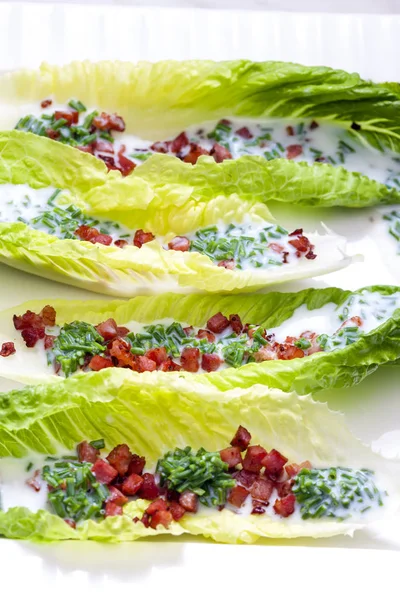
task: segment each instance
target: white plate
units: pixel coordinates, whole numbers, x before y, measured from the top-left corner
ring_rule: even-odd
[[[386,528],[345,538],[315,541],[267,542],[251,547],[224,546],[197,541],[144,542],[105,547],[94,543],[38,545],[0,539],[1,591],[44,597],[86,597],[105,598],[142,592],[143,597],[216,597],[221,594],[238,598],[256,593],[266,598],[274,594],[282,598],[351,598],[375,598],[382,593],[382,585],[397,587],[398,550],[400,546],[400,522],[393,521]],[[198,58],[230,59],[237,58],[288,60],[310,64],[322,64],[360,72],[363,76],[379,80],[400,79],[400,61],[399,16],[310,14],[162,9],[96,6],[0,4],[0,69],[38,66],[42,60],[63,64],[75,59],[104,59],[147,60]],[[365,263],[357,263],[343,271],[279,289],[334,285],[350,289],[371,284],[400,284],[400,269],[387,260],[369,217],[377,212],[373,209],[340,211],[335,209],[315,211],[286,208],[276,204],[273,210],[283,223],[304,224],[305,228],[320,227],[320,221],[350,239],[349,250],[366,255]],[[392,454],[400,447],[399,370],[387,366],[353,389],[320,393],[319,398],[328,401],[331,407],[345,412],[355,433],[365,441]],[[34,298],[59,297],[77,299],[95,297],[90,293],[23,274],[0,265],[0,309]],[[0,390],[11,389],[10,382],[0,381]]]

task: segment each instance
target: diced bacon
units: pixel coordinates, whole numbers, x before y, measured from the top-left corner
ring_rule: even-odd
[[[230,120],[226,119],[222,119],[217,123],[220,125],[225,125],[229,127],[233,124],[232,123]]]
[[[341,326],[338,331],[341,329],[345,328],[343,327],[354,326],[360,327],[363,325],[363,321],[360,316],[355,316],[348,319],[341,325]]]
[[[172,501],[170,504],[169,510],[170,510],[172,517],[174,521],[178,521],[183,517],[186,512],[186,511],[178,502]]]
[[[41,310],[40,315],[42,319],[43,324],[50,327],[54,326],[56,322],[56,313],[55,308],[49,305],[45,305],[43,309]]]
[[[220,312],[218,312],[210,318],[207,322],[207,327],[211,332],[216,333],[220,333],[226,329],[230,324],[228,319]]]
[[[181,358],[181,365],[184,370],[189,372],[196,373],[199,369],[200,350],[197,348],[191,348],[187,347],[182,351]]]
[[[278,477],[281,473],[285,464],[287,463],[288,459],[275,449],[272,449],[262,460],[262,464],[265,468],[265,472],[268,476],[273,477]]]
[[[294,130],[293,126],[287,126],[286,128],[286,132],[288,136],[294,136],[295,133]]]
[[[229,323],[232,328],[233,331],[238,335],[242,333],[243,329],[243,325],[241,320],[238,314],[231,314],[229,317]]]
[[[93,126],[100,130],[115,131],[121,132],[125,131],[125,123],[122,117],[118,116],[116,113],[110,114],[103,112],[99,115],[93,119]]]
[[[168,358],[167,360],[162,363],[161,364],[158,368],[158,370],[165,372],[171,372],[178,371],[182,370],[182,367],[178,364],[171,360],[173,359]]]
[[[242,460],[241,451],[239,447],[228,447],[228,448],[221,450],[220,453],[221,460],[227,463],[230,469],[231,468],[241,464]]]
[[[94,142],[94,149],[99,152],[103,152],[113,154],[114,152],[114,146],[113,142],[99,138]]]
[[[315,120],[313,120],[310,125],[309,129],[312,130],[313,130],[319,127],[318,121],[317,123]],[[359,128],[361,128],[360,126]]]
[[[28,310],[27,312],[20,316],[14,315],[13,317],[13,321],[15,329],[20,331],[21,330],[35,328],[41,328],[44,326],[42,318],[40,315]]]
[[[107,246],[111,245],[112,241],[113,241],[111,236],[106,234],[101,234],[94,236],[90,241],[91,243],[96,244],[96,243],[101,244]]]
[[[156,362],[152,360],[145,356],[136,356],[135,361],[136,365],[136,369],[139,373],[146,372],[151,372],[157,370],[157,366]]]
[[[152,516],[150,524],[151,528],[155,529],[160,525],[167,529],[170,525],[171,523],[173,518],[171,512],[167,510],[161,510],[157,512]]]
[[[31,329],[24,329],[21,333],[22,338],[23,338],[27,347],[31,348],[35,346],[39,339],[43,339],[45,336],[45,332],[44,328],[37,329],[36,327]]]
[[[140,456],[136,454],[133,454],[128,469],[127,474],[129,475],[133,474],[142,475],[143,470],[145,466],[146,461],[145,458]]]
[[[315,246],[311,244],[309,249],[305,256],[308,260],[313,260],[318,257],[317,256],[314,252],[314,250]]]
[[[1,357],[7,357],[11,355],[15,354],[16,351],[15,346],[13,342],[4,342],[1,347],[0,354]]]
[[[143,476],[143,481],[142,486],[140,491],[140,495],[143,499],[152,500],[156,499],[160,495],[160,491],[155,481],[155,476],[149,473],[145,473]]]
[[[242,451],[247,449],[251,440],[251,435],[249,431],[244,427],[240,425],[237,430],[233,438],[230,443],[233,446],[237,446]]]
[[[305,461],[299,464],[294,463],[290,464],[285,467],[285,470],[289,478],[295,477],[302,469],[312,469],[312,465],[309,461]]]
[[[274,504],[274,509],[275,513],[285,518],[289,516],[294,513],[295,507],[295,502],[296,498],[294,494],[290,494],[280,499],[277,499]]]
[[[171,152],[176,154],[181,153],[184,148],[188,146],[189,146],[189,141],[185,132],[180,133],[175,139],[171,141],[170,146],[170,150]]]
[[[51,139],[54,140],[58,139],[60,136],[60,132],[51,128],[47,128],[45,131],[46,136]]]
[[[262,447],[258,445],[249,446],[244,457],[243,462],[243,468],[252,472],[259,473],[262,467],[262,461],[267,455],[267,451]]]
[[[310,331],[306,331],[302,333],[301,333],[299,337],[301,338],[305,338],[307,340],[311,343],[311,347],[307,349],[307,354],[308,356],[313,354],[322,350],[321,347],[317,341],[318,336],[319,335],[315,333]]]
[[[91,470],[95,474],[96,478],[100,483],[109,484],[117,477],[118,471],[112,466],[102,459],[97,459],[93,466]]]
[[[189,152],[187,153],[183,159],[184,162],[192,164],[196,164],[199,157],[203,155],[209,155],[209,152],[197,144],[191,143]]]
[[[168,356],[167,351],[165,347],[160,347],[158,348],[154,348],[147,351],[145,355],[147,358],[155,362],[157,366],[160,366],[163,362],[167,361],[169,357]]]
[[[280,254],[284,251],[284,246],[283,246],[280,244],[274,242],[269,244],[268,243],[268,248],[272,250],[274,252]]]
[[[289,244],[293,246],[297,251],[301,253],[305,253],[309,251],[311,245],[309,239],[303,235],[299,235],[296,239],[292,240],[289,240]]]
[[[190,240],[187,238],[183,236],[177,236],[171,240],[168,244],[168,248],[171,250],[177,251],[184,252],[188,251],[190,248]]]
[[[102,356],[96,355],[91,359],[89,364],[88,367],[93,371],[101,371],[102,369],[106,369],[114,366],[114,364],[112,360],[106,356]]]
[[[212,353],[210,354],[206,353],[201,356],[201,363],[202,369],[208,372],[212,372],[217,371],[220,366],[223,362],[223,360],[218,354]]]
[[[76,230],[75,230],[74,234],[79,237],[83,240],[86,241],[90,241],[95,237],[100,234],[99,230],[95,228],[87,226],[88,225],[82,225]]]
[[[246,127],[242,127],[236,131],[236,134],[243,138],[244,139],[250,139],[254,137],[250,130]]]
[[[119,475],[124,476],[127,472],[132,458],[132,454],[127,444],[120,444],[115,447],[109,454],[107,457],[108,462],[117,470]]]
[[[46,99],[42,101],[40,105],[42,109],[43,108],[44,109],[52,105],[52,99]]]
[[[105,507],[105,517],[118,516],[122,515],[123,513],[122,506],[114,502],[110,501],[107,501]]]
[[[251,488],[251,487],[257,478],[259,474],[246,470],[247,469],[242,469],[233,473],[233,475],[232,475],[240,485],[246,488]]]
[[[170,148],[170,142],[162,141],[158,141],[156,142],[150,146],[150,150],[151,150],[158,153],[168,153]]]
[[[277,344],[277,358],[281,360],[292,360],[296,358],[302,358],[306,355],[303,350],[293,345],[289,344]]]
[[[117,329],[117,333],[118,337],[122,337],[126,336],[129,332],[130,331],[128,328],[120,326],[118,326]]]
[[[199,329],[199,330],[196,336],[199,339],[205,339],[205,337],[208,341],[208,342],[212,343],[215,341],[216,337],[213,333],[205,329]]]
[[[61,119],[65,119],[67,122],[66,126],[70,126],[74,124],[77,124],[79,119],[79,115],[78,111],[72,110],[65,111],[61,110],[57,110],[54,114],[54,118],[57,120]]]
[[[155,236],[150,232],[146,232],[141,229],[140,229],[135,232],[135,233],[133,241],[134,246],[141,248],[143,244],[150,242],[155,239]]]
[[[80,151],[88,153],[93,155],[94,153],[93,145],[89,144],[91,145],[80,146],[76,146],[76,149],[80,150]]]
[[[286,150],[286,158],[289,159],[293,159],[302,154],[303,153],[303,149],[301,145],[297,144],[292,144],[294,145],[289,145]]]
[[[119,170],[119,169],[115,163],[115,160],[114,156],[111,156],[106,154],[102,154],[98,153],[97,158],[103,161],[107,167],[108,171],[113,170]]]
[[[74,520],[66,518],[65,520],[64,518],[64,522],[68,525],[73,529],[76,529],[76,524]]]
[[[36,470],[35,471],[32,477],[31,477],[26,480],[26,484],[30,487],[36,492],[40,492],[42,483],[40,477],[40,469]]]
[[[233,259],[228,259],[218,262],[217,266],[220,267],[222,267],[229,270],[234,270],[236,265],[235,260]]]
[[[117,338],[108,344],[109,355],[117,359],[119,367],[129,367],[136,371],[136,366],[135,357],[131,354],[130,350],[131,346],[126,341],[121,338]]]
[[[266,345],[266,346],[261,347],[258,351],[254,353],[254,358],[256,362],[261,362],[271,360],[275,360],[277,357],[277,352],[270,345]]]
[[[83,441],[77,445],[77,452],[78,458],[80,462],[88,462],[94,464],[97,460],[99,456],[100,452],[90,444],[86,441]]]
[[[159,498],[151,502],[151,504],[147,507],[146,512],[146,513],[150,515],[154,515],[157,511],[163,510],[167,510],[168,508],[167,504],[165,500],[161,498]]]
[[[105,321],[100,323],[96,327],[97,332],[103,337],[105,341],[109,341],[117,337],[117,322],[112,318],[110,318]]]
[[[273,491],[274,487],[273,482],[267,479],[263,478],[257,478],[251,487],[250,492],[253,499],[260,500],[264,502],[268,502]]]
[[[187,490],[180,494],[179,503],[187,512],[196,513],[198,509],[198,495],[193,492]]]
[[[186,327],[184,327],[183,330],[185,334],[186,337],[191,337],[194,333],[194,327],[190,326]]]
[[[217,163],[220,163],[227,159],[232,159],[232,155],[228,149],[221,145],[217,143],[215,143],[212,148],[210,152],[210,154],[214,159]]]
[[[118,506],[122,506],[128,502],[128,499],[120,490],[113,486],[109,486],[110,497],[106,500],[107,503],[112,502]]]
[[[122,492],[128,496],[133,496],[139,492],[143,488],[144,478],[137,474],[133,473],[123,481],[122,486]]]
[[[277,492],[279,497],[282,498],[292,493],[292,488],[294,484],[294,480],[290,479],[280,482],[276,482],[276,486]]]
[[[140,520],[146,528],[150,527],[150,521],[151,517],[146,513],[145,512],[142,516],[142,517]]]
[[[228,502],[233,505],[239,508],[243,505],[250,492],[243,487],[238,485],[230,490],[228,497]]]
[[[44,339],[44,348],[47,350],[53,347],[56,336],[49,335],[45,334]]]
[[[252,514],[265,514],[266,510],[265,507],[266,506],[261,503],[255,502],[253,500],[253,507],[251,513]]]
[[[114,242],[114,245],[120,248],[122,248],[129,244],[128,243],[126,240],[119,239]]]
[[[303,233],[303,229],[301,228],[299,228],[289,233],[289,237],[302,235]]]
[[[121,145],[121,146],[118,152],[118,159],[119,169],[124,177],[128,175],[135,169],[136,165],[136,163],[131,160],[124,154],[126,150],[126,149],[125,145]]]

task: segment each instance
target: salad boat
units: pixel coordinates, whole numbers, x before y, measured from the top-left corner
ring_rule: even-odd
[[[156,389],[147,373],[144,378],[129,370],[109,370],[105,373],[91,373],[85,379],[73,378],[52,385],[32,387],[0,395],[1,456],[0,461],[2,508],[0,515],[0,533],[6,537],[39,541],[64,540],[130,541],[156,535],[201,535],[219,542],[250,543],[262,538],[319,537],[347,534],[393,514],[399,506],[399,463],[381,458],[351,435],[342,416],[308,397],[257,386],[221,392],[214,385],[195,382],[188,386],[181,380],[170,380],[164,372]]]

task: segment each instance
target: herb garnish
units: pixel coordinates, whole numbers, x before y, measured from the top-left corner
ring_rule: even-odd
[[[104,343],[104,339],[97,331],[93,325],[79,321],[75,321],[62,327],[59,334],[55,339],[51,354],[60,365],[66,377],[68,377],[84,364],[86,355],[98,355],[105,351]]]

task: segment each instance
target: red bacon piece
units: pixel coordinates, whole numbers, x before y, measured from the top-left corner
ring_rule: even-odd
[[[228,447],[228,448],[221,450],[220,453],[221,460],[227,463],[230,469],[242,463],[242,458],[240,448],[236,447]]]
[[[93,466],[91,470],[95,474],[96,478],[100,483],[109,484],[117,477],[118,471],[112,466],[102,459],[97,459]]]
[[[299,464],[293,463],[285,466],[285,470],[289,478],[295,477],[302,469],[312,469],[312,465],[309,461],[305,461]]]
[[[152,360],[145,356],[136,356],[135,361],[136,365],[136,369],[139,373],[146,372],[151,372],[157,370],[157,366],[156,362]]]
[[[294,130],[293,126],[287,126],[286,128],[286,132],[288,136],[294,136],[295,133]]]
[[[109,490],[110,494],[109,498],[106,501],[107,503],[112,502],[118,506],[122,506],[128,502],[128,499],[120,490],[113,486],[109,486]]]
[[[96,326],[96,329],[100,335],[104,338],[105,341],[109,341],[113,339],[117,336],[117,322],[112,318],[110,318],[103,322],[102,322]]]
[[[28,310],[21,316],[13,315],[13,321],[15,329],[18,330],[41,328],[44,327],[43,321],[41,315]]]
[[[168,356],[167,351],[165,347],[160,347],[158,348],[154,348],[147,351],[145,355],[147,358],[155,362],[157,366],[160,366],[163,362],[167,361],[169,357]]]
[[[228,502],[237,507],[238,508],[240,508],[243,504],[248,496],[250,492],[243,487],[239,485],[235,486],[237,487],[232,488],[228,496]]]
[[[209,155],[209,152],[197,144],[191,143],[189,152],[187,153],[183,159],[184,162],[192,164],[196,164],[199,157],[203,155]]]
[[[293,345],[289,344],[277,344],[277,358],[281,360],[292,360],[296,358],[302,358],[306,355],[303,350]]]
[[[158,153],[168,153],[169,151],[171,142],[162,141],[158,141],[156,142],[150,146],[150,150],[151,150]]]
[[[112,241],[112,237],[110,235],[104,234],[100,234],[90,239],[91,243],[95,244],[96,243],[108,246],[111,245]]]
[[[283,252],[284,251],[284,247],[280,244],[274,242],[269,244],[268,243],[268,248],[272,250],[274,252],[279,254]]]
[[[145,458],[140,456],[136,454],[133,454],[128,469],[127,474],[129,475],[133,474],[142,475],[143,470],[145,466],[146,461]]]
[[[311,245],[309,239],[303,235],[299,235],[296,239],[292,240],[289,240],[289,244],[293,246],[296,250],[301,253],[305,253],[309,251]]]
[[[122,506],[116,503],[111,501],[107,501],[106,503],[105,510],[105,518],[113,516],[119,516],[123,514]]]
[[[83,441],[77,445],[77,452],[78,458],[80,462],[88,462],[94,464],[97,460],[99,456],[100,452],[86,441]]]
[[[298,144],[292,144],[294,145],[289,145],[286,150],[286,155],[287,159],[292,159],[302,154],[303,150],[302,146]]]
[[[349,326],[355,326],[360,327],[363,325],[363,321],[360,316],[355,316],[348,319],[341,325],[341,326],[338,331],[343,328]]]
[[[212,343],[214,342],[216,338],[214,334],[204,329],[199,329],[199,330],[196,336],[199,339],[205,339],[205,337],[208,341],[208,342]]]
[[[159,498],[151,502],[151,504],[147,507],[146,512],[148,514],[152,516],[153,515],[158,511],[163,510],[167,510],[168,508],[167,504],[165,500],[161,498]]]
[[[241,320],[238,314],[231,314],[229,317],[229,323],[235,333],[239,335],[243,330],[243,325]]]
[[[135,232],[135,233],[133,241],[134,246],[141,248],[143,244],[150,242],[155,239],[155,236],[150,232],[146,232],[141,229],[140,229]]]
[[[103,152],[113,154],[114,152],[114,146],[113,142],[99,138],[94,142],[94,150],[98,152]]]
[[[295,507],[295,502],[296,498],[294,494],[290,494],[280,499],[277,499],[274,504],[274,509],[275,513],[285,518],[289,516],[294,513]]]
[[[120,476],[124,476],[127,472],[132,458],[132,454],[127,444],[120,444],[115,447],[109,454],[107,457],[108,462],[117,470]]]
[[[123,176],[126,176],[130,174],[135,168],[136,167],[136,163],[131,160],[127,157],[125,156],[126,146],[122,144],[118,152],[118,159],[119,169]]]
[[[211,332],[216,333],[220,333],[226,329],[230,324],[228,319],[220,312],[218,312],[210,318],[207,322],[207,327]]]
[[[292,493],[292,488],[294,484],[294,480],[290,479],[280,482],[276,482],[276,486],[277,492],[279,497],[282,498]]]
[[[268,502],[273,491],[274,487],[273,482],[267,479],[263,478],[257,478],[253,484],[250,489],[250,493],[253,499],[259,500],[264,502]]]
[[[61,119],[65,119],[67,121],[66,126],[70,126],[74,124],[77,124],[79,119],[79,115],[78,111],[72,110],[57,110],[54,114],[54,118],[57,120]]]
[[[219,262],[218,262],[217,266],[220,267],[222,267],[229,270],[232,270],[236,267],[234,259],[227,259]]]
[[[233,476],[240,485],[246,488],[251,488],[251,487],[257,478],[258,474],[247,470],[245,469],[241,469],[241,470],[234,472],[232,476]]]
[[[64,522],[68,525],[73,529],[76,529],[76,524],[74,520],[66,518],[68,519],[64,519]]]
[[[44,109],[52,105],[52,99],[46,99],[42,101],[40,105],[42,109],[43,108]]]
[[[35,471],[32,477],[31,477],[26,480],[26,484],[30,487],[36,492],[40,492],[42,481],[41,483],[40,476],[40,469],[36,470]]]
[[[199,370],[199,366],[200,350],[197,348],[192,348],[186,347],[183,351],[181,355],[181,364],[182,368],[186,371],[195,373]]]
[[[131,346],[126,341],[121,338],[117,338],[110,342],[108,346],[110,356],[114,357],[118,362],[118,367],[129,367],[136,371],[136,366],[135,357],[131,354],[130,350]]]
[[[44,347],[46,350],[51,348],[53,347],[56,336],[53,336],[45,334],[44,339]]]
[[[112,367],[114,366],[113,362],[110,358],[97,355],[92,357],[88,365],[89,369],[93,371],[99,371],[103,369]]]
[[[1,357],[7,357],[11,355],[15,354],[16,351],[15,346],[13,342],[4,342],[1,347],[0,354]]]
[[[217,143],[215,143],[212,148],[210,152],[210,154],[214,159],[217,163],[220,163],[227,159],[232,159],[232,154],[223,146]]]
[[[161,364],[158,368],[160,371],[167,372],[171,372],[178,371],[182,370],[182,367],[178,364],[171,360],[173,359],[168,358],[167,360],[162,363]]]
[[[240,425],[237,430],[233,438],[230,442],[232,446],[237,446],[242,452],[247,449],[251,440],[251,434],[247,429]]]
[[[206,353],[202,355],[201,362],[202,369],[208,372],[212,372],[217,371],[220,366],[223,362],[223,359],[219,357],[219,355],[214,353],[208,354],[210,353]]]
[[[252,502],[253,506],[253,508],[251,512],[251,514],[263,514],[266,512],[265,507],[266,505],[263,504],[253,500]]]
[[[76,146],[77,149],[83,152],[85,152],[93,155],[94,153],[93,145],[89,144],[90,145],[80,146]]]
[[[138,493],[142,489],[144,481],[144,478],[137,474],[133,473],[127,477],[122,484],[122,492],[128,496],[132,496]]]
[[[47,137],[53,140],[55,140],[59,138],[60,136],[60,132],[51,128],[47,128],[45,132]]]
[[[172,501],[170,504],[169,510],[170,510],[172,517],[174,521],[178,521],[183,517],[186,512],[186,511],[178,502]]]
[[[168,244],[168,248],[172,250],[183,252],[189,251],[190,247],[190,240],[187,238],[183,236],[177,236],[171,240]]]
[[[196,513],[198,509],[198,495],[193,492],[187,490],[180,494],[179,499],[179,503],[187,512]]]
[[[155,476],[149,473],[145,473],[143,476],[143,482],[141,487],[140,494],[141,498],[149,500],[153,500],[160,495],[160,491],[155,481]]]
[[[122,248],[129,244],[128,243],[126,240],[119,239],[114,242],[114,245],[120,248]]]
[[[125,131],[125,123],[122,117],[119,116],[115,113],[111,114],[103,112],[99,115],[93,119],[93,126],[100,130],[105,131],[116,131],[121,132]]]
[[[266,345],[261,348],[254,354],[255,361],[257,362],[261,362],[269,360],[275,360],[277,357],[277,353],[275,349],[271,346],[270,345]]]
[[[21,333],[21,335],[24,340],[27,347],[30,348],[34,347],[39,339],[43,339],[45,336],[45,332],[44,328],[36,329],[38,328],[33,328],[31,329],[24,329]]]
[[[317,122],[313,120],[310,125],[310,130],[313,130],[319,127],[319,126],[318,122]]]
[[[152,516],[150,524],[151,528],[155,529],[160,525],[161,525],[167,529],[171,523],[173,518],[171,512],[167,510],[161,510],[159,511],[158,511]]]
[[[170,142],[170,151],[173,153],[177,154],[182,152],[182,151],[185,147],[189,146],[189,141],[185,132],[181,132],[175,139]]]
[[[281,473],[283,469],[283,466],[287,463],[288,459],[275,449],[273,449],[262,459],[261,463],[265,468],[265,472],[268,476],[277,478]]]
[[[109,246],[112,242],[112,237],[106,234],[101,234],[96,228],[90,227],[86,225],[82,225],[73,233],[77,236],[82,239],[81,240],[90,242],[94,244],[98,243]]]
[[[242,127],[236,131],[236,134],[245,139],[249,139],[253,138],[253,135],[247,127]]]
[[[252,472],[259,473],[263,465],[262,464],[263,459],[267,456],[267,451],[262,447],[258,445],[249,446],[246,452],[245,456],[243,460],[243,468]]]

